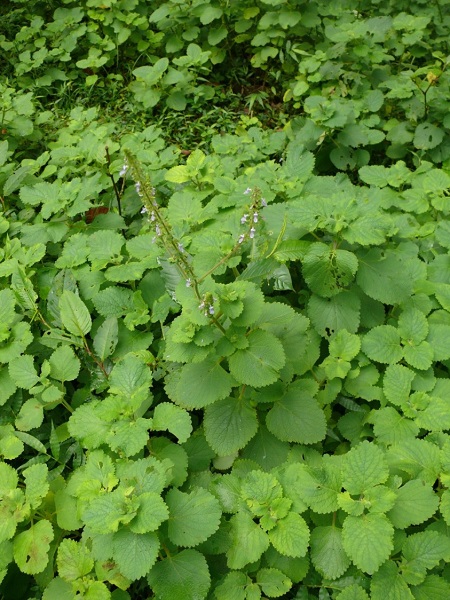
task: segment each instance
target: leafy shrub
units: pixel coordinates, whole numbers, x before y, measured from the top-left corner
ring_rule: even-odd
[[[0,41],[5,53],[14,47],[21,53],[13,80],[2,80],[0,303],[0,595],[47,600],[133,598],[239,600],[277,597],[326,600],[445,599],[449,596],[449,411],[450,321],[448,166],[446,4],[396,3],[203,3],[87,2],[59,6],[34,2],[30,24]],[[205,108],[232,62],[244,50],[254,77],[266,70],[268,84],[290,104],[290,120],[284,128],[262,129],[257,116],[243,115],[236,132],[204,137],[201,148],[180,149],[166,142],[164,130],[146,117],[166,113],[179,124],[178,110],[190,102]],[[112,118],[87,90],[81,106],[44,111],[59,81],[75,85],[86,76],[91,86],[124,75],[114,62],[126,54],[136,60],[129,107]],[[11,21],[31,11],[27,4],[16,1]],[[58,46],[64,23],[68,47]]]

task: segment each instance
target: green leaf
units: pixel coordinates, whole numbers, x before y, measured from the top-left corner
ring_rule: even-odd
[[[289,239],[287,240],[283,240],[277,247],[274,253],[274,257],[277,261],[282,262],[291,261],[302,260],[311,244],[312,243],[304,240],[299,240]]]
[[[205,437],[208,443],[218,456],[228,456],[245,447],[250,440],[254,437],[258,429],[258,422],[256,410],[250,406],[249,402],[243,398],[237,398],[229,397],[218,401],[211,405],[206,407],[203,422]]]
[[[357,283],[366,294],[373,299],[378,300],[386,304],[398,304],[405,301],[412,294],[414,282],[410,275],[405,268],[402,262],[393,251],[382,251],[381,249],[373,248],[362,254],[359,255],[359,267],[357,275]]]
[[[266,420],[267,429],[282,441],[294,442],[306,444],[313,444],[325,438],[326,432],[326,420],[323,411],[319,406],[317,402],[308,392],[302,380],[298,380],[290,385],[282,397],[276,400],[273,407],[267,415]]]
[[[445,522],[448,526],[450,523],[450,490],[445,490],[442,494],[439,508]]]
[[[309,538],[310,536],[308,527],[305,520],[301,516],[294,512],[289,512],[285,518],[278,521],[274,529],[270,530],[268,535],[271,543],[280,554],[292,557],[303,557],[307,553]]]
[[[371,359],[378,362],[390,364],[399,362],[403,356],[403,349],[400,342],[400,336],[396,328],[390,325],[382,325],[372,329],[363,337],[362,344],[362,351]]]
[[[165,402],[164,402],[157,405],[154,411],[152,429],[155,430],[167,430],[178,438],[179,443],[183,443],[188,440],[192,432],[192,425],[191,418],[188,412],[178,406]]]
[[[138,418],[133,420],[126,419],[120,420],[110,424],[110,430],[105,440],[112,450],[122,452],[128,457],[134,456],[145,447],[148,441],[148,431],[152,425],[152,419]],[[136,406],[141,404],[140,398]]]
[[[58,572],[61,578],[67,581],[75,581],[82,578],[91,572],[94,566],[94,561],[88,548],[82,543],[67,538],[62,540],[58,548],[57,560]]]
[[[161,600],[204,600],[207,596],[210,585],[210,576],[207,563],[203,555],[195,550],[188,549],[156,563],[148,575],[148,583],[152,589]]]
[[[52,354],[49,359],[51,370],[51,376],[55,379],[62,382],[76,379],[80,369],[80,362],[71,347],[64,345],[56,349]]]
[[[241,486],[241,494],[245,501],[248,507],[254,515],[262,517],[269,513],[274,513],[273,504],[280,500],[283,494],[283,490],[277,479],[271,474],[256,470],[252,470],[246,476]]]
[[[269,470],[280,465],[286,460],[289,450],[289,445],[281,441],[270,433],[264,425],[260,424],[259,428],[256,434],[242,451],[242,456],[254,461],[264,469]]]
[[[433,348],[426,340],[416,346],[405,344],[404,349],[404,358],[406,362],[415,368],[421,370],[426,370],[430,368],[433,362],[434,354]]]
[[[331,356],[340,358],[346,361],[349,361],[356,357],[360,350],[361,344],[360,338],[356,335],[350,333],[344,329],[338,332],[330,339],[329,346],[329,351]]]
[[[8,424],[0,427],[0,453],[5,459],[10,460],[18,457],[24,451],[24,447],[22,442],[18,438],[15,430],[12,424]]]
[[[401,313],[398,322],[398,331],[403,341],[408,344],[417,345],[424,341],[428,334],[428,322],[426,317],[420,309],[410,308]]]
[[[190,181],[192,176],[187,166],[182,165],[178,165],[168,169],[165,175],[165,179],[170,182],[175,183],[181,184]]]
[[[359,495],[374,486],[385,482],[390,474],[382,450],[372,442],[363,441],[347,453],[344,458],[342,469],[343,487],[352,495]]]
[[[376,572],[379,568],[388,558],[393,548],[393,540],[394,528],[384,514],[379,514],[371,513],[360,516],[349,516],[345,519],[342,531],[344,548],[348,556],[356,566],[364,572],[370,575]]]
[[[392,561],[386,561],[374,575],[371,582],[371,596],[372,600],[415,600],[415,598],[410,591],[406,582],[399,572],[396,564]]]
[[[31,525],[29,529],[20,533],[14,538],[13,547],[14,559],[17,565],[22,572],[28,574],[37,574],[42,572],[45,568],[49,560],[48,552],[50,548],[50,544],[54,537],[53,528],[50,522],[45,519],[42,519]]]
[[[18,475],[16,470],[8,464],[4,462],[0,462],[0,494],[4,495],[8,492],[16,489],[18,482]]]
[[[107,318],[110,317],[120,317],[128,313],[132,302],[133,293],[130,289],[126,289],[118,286],[112,286],[100,291],[97,295],[92,298],[92,301],[99,314]]]
[[[429,343],[433,350],[435,361],[440,361],[450,359],[450,345],[447,343],[450,338],[450,325],[439,324],[429,324],[429,333],[426,341]]]
[[[110,317],[105,319],[98,329],[93,340],[93,347],[98,358],[103,361],[114,353],[118,342],[118,322],[116,317]]]
[[[167,506],[159,494],[152,492],[145,492],[138,497],[138,505],[137,514],[130,523],[129,528],[135,533],[143,534],[149,532],[156,531],[163,521],[168,520],[169,512]]]
[[[341,577],[350,565],[350,560],[344,550],[342,540],[342,530],[333,526],[319,526],[312,530],[310,543],[311,547],[311,560],[315,568],[327,579],[333,580]]]
[[[156,561],[160,545],[158,537],[155,533],[136,534],[124,528],[113,534],[113,545],[112,556],[122,574],[132,581],[139,579],[147,574]]]
[[[29,355],[23,355],[10,362],[8,369],[10,377],[18,387],[30,390],[39,380],[34,364],[33,356]]]
[[[397,497],[394,506],[387,515],[390,520],[397,529],[405,529],[411,525],[418,525],[428,520],[437,511],[439,504],[439,498],[431,486],[419,480],[415,479],[405,483],[397,492]]]
[[[435,531],[424,531],[409,536],[403,546],[402,550],[403,558],[400,569],[406,582],[413,585],[417,585],[423,582],[427,571],[438,565],[441,560],[448,562],[450,558],[450,540],[445,536]]]
[[[79,233],[73,235],[64,243],[64,247],[58,259],[56,260],[55,265],[60,269],[68,268],[69,269],[84,264],[89,253],[89,248],[87,244],[87,238],[85,234]]]
[[[124,238],[120,233],[110,230],[99,230],[90,235],[87,241],[87,244],[89,248],[88,260],[91,262],[93,270],[98,270],[104,267],[111,262],[117,262],[117,260],[120,256],[122,247],[125,242]]]
[[[185,493],[175,489],[171,489],[166,497],[166,502],[169,508],[168,534],[171,541],[178,546],[185,546],[189,547],[198,545],[210,537],[219,527],[221,515],[221,510],[218,500],[209,492],[201,488],[197,488],[190,493]]]
[[[24,402],[15,421],[16,428],[22,431],[27,431],[39,427],[42,423],[44,418],[43,407],[40,401],[35,398],[30,398]]]
[[[96,414],[95,409],[99,402],[95,402],[83,405],[77,408],[70,417],[67,424],[70,435],[79,440],[87,448],[92,450],[99,447],[105,440],[110,430],[110,424]]]
[[[207,6],[201,10],[200,20],[203,25],[208,25],[214,20],[219,19],[223,13],[222,9],[218,6],[210,5],[212,6]]]
[[[2,342],[9,337],[9,331],[11,326],[14,321],[15,317],[15,312],[14,308],[16,303],[14,295],[12,291],[8,289],[0,290],[0,342]]]
[[[323,337],[328,337],[342,329],[345,329],[351,333],[356,333],[359,327],[360,321],[360,312],[361,302],[357,294],[352,291],[343,291],[329,299],[322,298],[316,295],[312,294],[308,303],[308,315],[316,331]]]
[[[90,331],[92,324],[91,318],[88,310],[86,306],[79,296],[68,290],[64,290],[61,295],[59,302],[60,314],[62,323],[65,329],[76,336],[83,337]]]
[[[227,564],[230,569],[240,569],[250,563],[254,562],[260,558],[262,554],[266,551],[270,544],[268,536],[254,520],[250,514],[243,512],[239,512],[230,518],[231,530],[231,546],[227,553]]]
[[[24,269],[20,265],[12,275],[11,280],[11,288],[15,293],[18,303],[25,309],[35,311],[36,309],[36,303],[38,296],[35,291],[32,283],[26,274]]]
[[[340,592],[336,598],[336,600],[370,600],[367,593],[360,585],[356,584],[352,584],[344,589],[342,592]]]
[[[238,382],[255,387],[262,387],[270,384],[276,381],[279,371],[284,365],[286,360],[282,344],[277,337],[267,331],[256,329],[247,336],[248,346],[245,350],[238,350],[230,357],[229,362],[230,371],[233,376]]]
[[[386,369],[383,380],[383,390],[386,397],[391,403],[400,406],[407,402],[411,391],[411,384],[416,374],[408,368],[404,366],[396,364],[391,364]]]
[[[234,379],[221,366],[214,358],[209,358],[202,362],[197,364],[187,364],[181,368],[180,374],[175,393],[171,399],[185,408],[193,409],[202,408],[228,396],[234,383]]]
[[[419,425],[414,421],[409,419],[398,413],[393,407],[385,407],[373,412],[371,416],[371,421],[374,426],[374,433],[378,442],[388,445],[399,444],[408,439],[416,437],[419,432]]]
[[[245,573],[237,571],[229,571],[226,575],[221,584],[214,589],[214,593],[217,600],[245,600],[247,597],[247,593],[248,587],[252,582],[250,578]]]
[[[427,150],[434,148],[440,144],[444,138],[444,130],[439,128],[431,123],[426,122],[424,123],[420,123],[416,128],[413,142],[415,147],[418,149]]]
[[[6,363],[10,362],[19,356],[26,349],[33,339],[30,329],[29,323],[23,321],[13,325],[11,329],[11,334],[8,340],[0,345],[0,363]]]
[[[332,457],[323,459],[321,464],[314,468],[301,464],[295,464],[289,465],[286,469],[283,483],[286,487],[288,494],[290,490],[295,490],[301,500],[307,504],[314,512],[321,514],[331,513],[337,511],[339,507],[338,500],[338,495],[341,491],[342,487],[342,482],[340,472],[340,467]]]
[[[110,393],[124,396],[130,399],[137,397],[138,401],[147,397],[152,380],[152,375],[150,370],[144,359],[141,359],[131,353],[126,355],[120,362],[115,365],[110,375]]]
[[[126,504],[126,498],[124,489],[117,489],[112,492],[93,498],[82,514],[82,519],[87,526],[91,529],[93,533],[108,533],[117,531],[121,522],[128,522],[133,518],[137,511],[136,501],[132,506]]]
[[[322,243],[314,243],[309,248],[303,259],[303,275],[312,292],[324,297],[330,297],[336,295],[340,291],[351,283],[358,268],[358,261],[356,257],[353,253],[343,250],[335,250],[331,247]]]
[[[424,582],[419,585],[412,588],[414,600],[447,600],[450,595],[450,583],[443,578],[436,575],[430,575],[425,578]]]
[[[390,468],[398,469],[408,474],[412,478],[422,479],[426,482],[433,485],[439,476],[441,465],[441,459],[439,449],[436,445],[427,440],[414,438],[415,439],[409,439],[395,446],[390,447],[385,454]]]
[[[49,489],[48,476],[48,469],[46,465],[42,464],[35,464],[24,470],[23,473],[25,479],[26,487],[25,496],[27,501],[34,510],[41,505],[42,500],[47,494]]]
[[[263,593],[270,597],[280,597],[287,593],[292,588],[292,582],[284,573],[277,569],[273,568],[264,568],[259,570],[256,577],[256,581],[260,586]]]

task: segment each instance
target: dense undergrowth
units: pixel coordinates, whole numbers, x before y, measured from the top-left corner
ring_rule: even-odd
[[[450,255],[450,99],[449,52],[450,2],[342,0],[149,1],[145,0],[13,0],[0,6],[0,236],[0,599],[5,600],[143,600],[256,600],[263,598],[339,600],[447,600],[450,596]]]

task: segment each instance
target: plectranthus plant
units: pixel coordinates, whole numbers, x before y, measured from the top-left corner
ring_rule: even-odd
[[[392,166],[366,165],[351,177],[321,175],[300,134],[252,133],[245,137],[248,153],[240,153],[242,137],[214,138],[214,152],[193,151],[181,165],[174,149],[165,150],[154,128],[139,137],[127,136],[103,179],[91,174],[74,183],[27,179],[17,196],[17,221],[0,217],[2,249],[0,304],[0,454],[0,573],[7,585],[19,572],[32,578],[36,599],[128,600],[145,596],[159,600],[255,600],[273,598],[304,600],[445,600],[449,597],[450,451],[449,383],[450,335],[448,172],[425,161],[416,169],[397,159]],[[122,194],[121,205],[90,218],[111,175]],[[10,189],[22,171],[10,174]],[[267,159],[267,149],[284,160]],[[57,148],[48,160],[61,160]],[[65,168],[76,169],[76,159]]]

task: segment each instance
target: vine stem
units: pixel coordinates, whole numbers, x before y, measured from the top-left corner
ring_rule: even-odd
[[[118,208],[119,215],[122,216],[122,211],[120,195],[118,188],[113,175],[112,174],[110,170],[111,161],[108,146],[105,146],[105,150],[107,167],[107,171],[108,175],[112,182],[114,192],[117,200]]]

